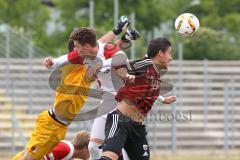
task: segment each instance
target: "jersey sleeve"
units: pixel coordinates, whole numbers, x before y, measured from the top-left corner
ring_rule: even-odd
[[[138,76],[144,74],[150,65],[152,65],[152,63],[151,59],[149,59],[143,58],[145,59],[136,60],[129,62],[128,73],[131,74]]]
[[[69,62],[72,64],[83,64],[84,59],[80,56],[78,52],[74,50],[75,51],[73,51],[69,53],[68,53],[67,57]]]
[[[69,63],[74,64],[83,64],[83,58],[79,55],[77,51],[73,51],[69,53],[61,56],[57,58],[53,59],[53,68],[57,68],[60,67],[65,64],[69,62]]]
[[[113,44],[106,44],[104,50],[104,56],[105,60],[103,62],[103,67],[107,67],[105,66],[111,67],[111,65],[114,69],[118,70],[117,69],[125,67],[125,69],[127,65],[126,64],[128,60],[127,61],[127,57],[126,55],[120,48]]]
[[[57,58],[53,59],[53,68],[57,68],[63,65],[64,63],[65,65],[68,61],[67,54],[66,54],[64,55],[63,55]]]
[[[105,59],[108,59],[113,57],[121,50],[117,45],[113,44],[106,44],[104,48],[104,55]]]

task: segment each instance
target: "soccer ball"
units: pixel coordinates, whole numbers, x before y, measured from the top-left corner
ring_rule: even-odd
[[[194,15],[190,13],[184,13],[177,17],[177,19],[175,21],[175,27],[178,33],[182,35],[190,35],[197,31],[200,25],[198,18]]]

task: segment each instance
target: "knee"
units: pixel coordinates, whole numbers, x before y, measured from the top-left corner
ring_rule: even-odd
[[[118,160],[119,156],[115,153],[111,151],[104,151],[100,159],[98,160]]]
[[[34,160],[36,159],[31,156],[32,155],[27,154],[27,155],[22,157],[21,160]]]
[[[110,158],[105,156],[103,156],[98,160],[114,160]]]
[[[90,155],[90,159],[99,159],[101,157],[102,149],[98,148],[102,145],[101,144],[94,142],[90,141],[88,147],[89,153]]]
[[[22,157],[22,158],[19,159],[21,160],[34,160],[36,159],[32,157],[29,153],[25,153]]]

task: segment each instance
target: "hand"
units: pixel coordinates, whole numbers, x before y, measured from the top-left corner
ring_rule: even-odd
[[[135,77],[136,79],[135,75],[131,75],[127,73],[126,76],[126,81],[127,79],[130,83],[134,83]]]
[[[165,97],[164,101],[162,103],[166,104],[170,104],[176,101],[176,96],[167,96],[169,97]]]
[[[94,81],[96,77],[97,68],[95,66],[91,66],[89,67],[88,67],[85,78],[85,80],[92,81]]]
[[[119,34],[124,30],[130,25],[130,21],[129,21],[128,17],[124,16],[121,16],[118,22],[117,26],[114,27],[112,31],[113,31],[115,35],[118,35]]]
[[[137,40],[140,36],[140,35],[136,29],[130,28],[124,33],[125,34],[121,37],[121,41],[122,40],[125,42],[127,42],[131,40]]]
[[[53,66],[54,62],[52,57],[47,57],[42,61],[44,62],[42,62],[45,67],[49,68]]]
[[[90,81],[94,81],[97,76],[97,74],[98,70],[102,67],[102,61],[99,62],[94,65],[92,65],[88,67],[85,79]]]

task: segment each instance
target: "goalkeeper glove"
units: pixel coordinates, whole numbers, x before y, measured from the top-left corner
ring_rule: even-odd
[[[125,42],[129,42],[131,40],[137,40],[140,36],[140,35],[136,29],[130,28],[128,29],[127,30],[123,35],[122,34],[121,40]]]
[[[118,35],[119,34],[130,25],[130,21],[129,21],[128,17],[124,16],[121,16],[119,20],[117,25],[114,27],[112,31],[113,31],[115,35]]]

